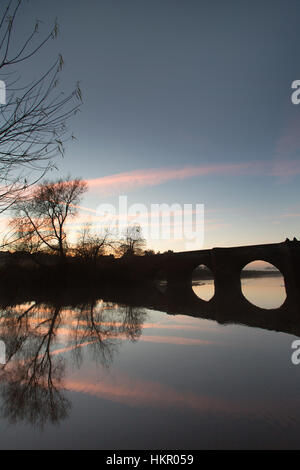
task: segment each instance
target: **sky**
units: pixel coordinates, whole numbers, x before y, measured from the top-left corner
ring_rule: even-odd
[[[287,237],[299,237],[300,208],[299,191],[300,167],[300,106],[292,103],[292,82],[300,78],[300,67],[298,47],[300,36],[299,24],[300,4],[298,0],[266,0],[262,1],[226,0],[84,0],[31,0],[23,4],[16,37],[21,39],[37,18],[43,21],[40,31],[46,31],[57,16],[60,27],[59,37],[46,46],[29,64],[22,65],[20,72],[26,76],[38,77],[60,52],[65,62],[61,83],[62,89],[71,90],[79,80],[83,93],[83,105],[80,113],[69,123],[77,140],[67,145],[65,157],[56,159],[58,170],[48,176],[53,179],[66,176],[83,177],[89,184],[89,190],[81,204],[85,208],[73,228],[74,232],[83,220],[98,221],[97,210],[101,204],[111,204],[118,208],[120,195],[128,197],[128,205],[143,204],[150,213],[152,204],[191,204],[194,212],[197,204],[204,204],[204,241],[194,245],[196,249],[283,241]],[[179,251],[187,249],[186,239],[166,240],[148,238],[149,249]]]

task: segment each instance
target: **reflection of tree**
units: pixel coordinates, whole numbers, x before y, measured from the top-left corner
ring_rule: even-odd
[[[122,320],[123,322],[122,327],[123,331],[126,335],[131,341],[137,341],[141,335],[143,322],[145,319],[146,314],[139,308],[127,305],[120,308],[120,312],[122,316]]]
[[[135,341],[139,338],[142,330],[142,326],[145,316],[144,312],[140,309],[128,306],[124,307],[117,307],[113,304],[97,302],[93,302],[76,307],[77,313],[74,331],[76,348],[73,350],[77,361],[80,365],[82,358],[82,350],[79,346],[87,343],[89,348],[92,351],[94,360],[101,363],[103,365],[110,366],[123,338]]]
[[[39,306],[34,304],[23,311],[18,309],[6,311],[3,317],[5,328],[5,340],[7,348],[7,364],[2,367],[1,381],[2,415],[12,422],[23,420],[41,427],[48,421],[56,423],[68,416],[70,405],[62,393],[62,380],[64,373],[64,364],[60,357],[52,353],[52,345],[61,320],[61,307],[55,307],[48,309],[43,309],[44,318],[39,318]]]
[[[79,306],[72,310],[65,309],[60,305],[50,305],[34,303],[30,305],[20,306],[5,310],[0,317],[1,338],[6,342],[7,362],[5,366],[1,366],[0,384],[1,408],[2,415],[11,422],[25,421],[33,425],[41,427],[48,422],[55,424],[68,417],[71,405],[64,394],[63,379],[65,375],[65,360],[61,354],[64,350],[59,350],[57,338],[60,332],[67,329],[69,342],[67,350],[71,350],[78,366],[82,364],[82,346],[86,346],[92,353],[93,359],[102,365],[109,366],[118,350],[121,340],[125,338],[136,341],[140,335],[145,314],[139,309],[128,307],[115,308],[114,304],[108,304],[94,301]]]
[[[1,379],[1,394],[3,402],[1,408],[3,417],[14,423],[18,421],[24,421],[42,427],[48,421],[53,423],[57,423],[68,416],[68,412],[70,405],[68,401],[53,382],[53,376],[59,382],[62,372],[58,363],[56,367],[52,372],[48,372],[47,377],[35,372],[28,378],[28,368],[18,365],[13,373],[6,373]]]

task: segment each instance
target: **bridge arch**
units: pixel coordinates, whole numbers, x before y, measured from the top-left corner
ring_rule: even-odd
[[[250,304],[263,309],[270,310],[280,309],[286,301],[287,295],[283,273],[275,266],[271,263],[260,260],[256,260],[245,265],[241,271],[241,291],[243,296]]]
[[[204,264],[199,264],[192,272],[192,277],[191,281],[192,289],[195,295],[200,299],[208,303],[214,297],[215,293],[215,288],[214,275],[211,269]]]

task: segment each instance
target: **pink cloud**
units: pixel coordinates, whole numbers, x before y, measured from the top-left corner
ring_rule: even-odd
[[[282,217],[292,217],[290,218],[300,217],[300,213],[294,212],[296,213],[288,213],[283,215]]]
[[[259,163],[238,163],[236,164],[224,164],[205,166],[192,166],[180,168],[143,169],[139,170],[134,170],[130,172],[121,173],[99,178],[88,180],[87,182],[90,189],[106,195],[117,193],[127,190],[136,189],[158,185],[170,181],[187,179],[199,176],[214,175],[240,175],[259,170],[263,166]]]

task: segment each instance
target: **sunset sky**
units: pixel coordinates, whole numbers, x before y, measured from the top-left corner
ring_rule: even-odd
[[[66,62],[60,86],[68,92],[80,80],[84,98],[81,113],[72,120],[71,126],[77,140],[67,145],[65,158],[56,160],[59,170],[48,175],[54,179],[66,175],[79,176],[89,181],[89,191],[82,203],[81,220],[94,220],[97,207],[104,202],[118,205],[118,195],[128,195],[128,204],[137,203],[146,205],[150,211],[151,204],[205,204],[205,235],[204,248],[283,241],[287,237],[299,237],[300,207],[299,191],[300,169],[300,107],[291,103],[292,82],[300,78],[299,44],[300,36],[299,22],[300,0],[277,1],[211,0],[84,0],[32,0],[22,7],[22,17],[18,34],[26,33],[36,18],[43,20],[41,31],[57,17],[61,29],[59,37],[20,71],[26,76],[36,78],[53,60],[60,51]],[[159,241],[149,240],[149,248],[185,250],[183,240]]]

